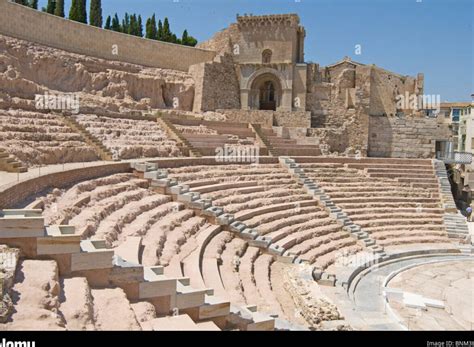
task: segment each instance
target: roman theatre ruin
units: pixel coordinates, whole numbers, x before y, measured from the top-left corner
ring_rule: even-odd
[[[452,138],[448,127],[416,110],[397,108],[396,95],[423,95],[424,75],[403,76],[374,65],[361,64],[346,57],[328,67],[304,61],[305,30],[296,14],[253,16],[237,16],[236,22],[195,48],[139,38],[66,20],[7,1],[0,0],[0,259],[2,282],[0,330],[344,330],[469,329],[473,323],[472,307],[464,307],[460,298],[472,297],[472,246],[465,219],[459,214],[454,203],[444,162],[436,159],[437,145]],[[79,110],[37,108],[35,97],[47,94],[51,97],[69,95],[79,98]],[[215,154],[225,148],[237,149],[254,157],[241,156],[218,161]]]

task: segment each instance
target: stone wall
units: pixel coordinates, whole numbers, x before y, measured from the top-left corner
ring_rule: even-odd
[[[366,88],[362,85],[356,85],[356,74],[370,74],[370,70],[362,65],[357,65],[349,61],[344,61],[338,64],[321,69],[318,65],[312,64],[308,65],[307,83],[308,87],[308,93],[306,99],[306,109],[312,113],[312,127],[340,127],[352,117],[354,113],[354,109],[358,107],[358,101],[355,96],[358,88]]]
[[[230,110],[219,109],[217,112],[225,115],[226,119],[229,121],[241,123],[248,123],[259,124],[263,126],[268,128],[273,126],[273,111],[247,110],[234,109]]]
[[[348,62],[343,62],[332,67],[321,69],[316,65],[309,65],[308,81],[309,91],[307,97],[307,108],[311,113],[311,124],[314,129],[310,129],[308,136],[321,137],[321,144],[326,146],[330,152],[342,153],[346,152],[351,153],[356,152],[366,156],[368,144],[368,134],[371,93],[371,77],[372,67]]]
[[[385,70],[378,67],[373,66],[371,70],[371,92],[370,115],[395,115],[397,111],[397,102],[396,97],[399,95],[417,95],[423,93],[423,77],[421,74],[416,78],[409,76],[402,76]],[[407,108],[402,108],[399,110],[409,114],[416,112]]]
[[[436,144],[436,140],[449,140],[452,136],[449,127],[444,124],[438,123],[437,119],[420,117],[405,117],[401,118],[394,116],[370,116],[369,125],[369,156],[380,157],[411,158],[431,158],[435,156]]]
[[[243,123],[247,123],[260,124],[264,127],[268,128],[273,126],[282,127],[297,127],[310,128],[311,116],[310,112],[302,111],[278,111],[256,110],[246,110],[234,109],[230,110],[220,109],[217,112],[224,114],[229,121]]]
[[[277,111],[273,113],[273,125],[277,126],[290,127],[304,127],[308,128],[311,127],[311,113],[306,111],[292,111],[294,112],[286,111]]]
[[[0,33],[6,35],[38,43],[72,52],[110,60],[114,60],[148,66],[185,71],[192,65],[212,60],[215,56],[216,52],[186,46],[173,44],[140,38],[71,21],[4,0],[0,0]],[[116,47],[117,51],[112,50]]]
[[[92,179],[117,173],[126,172],[130,171],[130,163],[114,163],[98,166],[93,166],[54,173],[18,182],[5,187],[0,188],[0,209],[15,208],[22,207],[28,203],[30,199],[36,195],[53,188],[66,188],[78,182],[85,180]]]
[[[149,111],[156,109],[172,108],[178,110],[192,111],[194,92],[194,80],[189,73],[175,70],[156,68],[116,61],[106,60],[70,52],[36,43],[6,36],[0,34],[0,108],[6,109],[12,108],[36,111],[34,102],[36,94],[74,93],[79,100],[79,113],[91,113],[99,115],[109,112],[123,113]]]
[[[193,77],[195,82],[195,91],[193,108],[193,112],[212,111],[219,109],[236,109],[240,108],[240,95],[239,84],[231,55],[225,54],[219,56],[212,62],[201,63],[190,67],[189,71]]]

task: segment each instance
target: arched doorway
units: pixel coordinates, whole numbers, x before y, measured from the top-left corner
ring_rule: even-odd
[[[259,100],[260,110],[271,110],[276,111],[276,93],[274,83],[271,81],[267,81],[260,87],[259,94]]]
[[[249,101],[250,105],[250,109],[267,110],[271,110],[276,111],[279,106],[281,101],[282,89],[278,77],[270,73],[265,73],[255,79],[252,84],[251,89],[251,96]]]

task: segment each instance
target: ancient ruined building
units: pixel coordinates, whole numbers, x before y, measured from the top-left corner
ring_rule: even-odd
[[[16,94],[20,98],[29,98],[37,92],[52,91],[81,93],[83,112],[105,115],[104,111],[125,113],[148,112],[158,109],[170,109],[190,112],[198,115],[208,111],[216,112],[213,119],[228,119],[271,127],[284,137],[309,145],[322,145],[326,153],[342,153],[384,157],[433,158],[437,142],[451,139],[448,127],[421,115],[407,102],[397,106],[397,95],[415,97],[423,94],[423,74],[414,77],[397,75],[374,65],[365,65],[346,59],[326,67],[304,61],[305,30],[296,14],[260,16],[236,16],[238,21],[195,48],[174,45],[143,39],[82,25],[15,6],[15,15],[9,2],[1,1],[2,12],[1,33],[32,42],[39,42],[53,47],[87,56],[82,58],[53,50],[38,53],[33,50],[26,56],[14,48],[18,43],[11,42],[6,48],[11,63],[6,60],[2,69],[4,89],[10,93],[6,100]],[[32,30],[44,27],[44,20],[50,25],[42,30]],[[24,60],[30,65],[15,63]],[[21,27],[15,18],[21,18]],[[54,57],[57,61],[45,61]]]
[[[326,67],[304,62],[304,30],[297,15],[237,16],[237,22],[195,48],[152,41],[80,24],[0,0],[0,275],[3,295],[0,302],[0,330],[282,330],[405,329],[409,321],[417,327],[469,329],[472,324],[472,303],[461,302],[473,284],[463,264],[472,264],[470,241],[465,219],[456,212],[445,167],[433,158],[437,140],[449,138],[446,127],[407,108],[397,107],[396,96],[405,93],[419,95],[423,89],[423,77],[400,76],[372,65],[365,65],[346,59]],[[81,100],[76,110],[39,107],[36,97],[76,95]],[[248,154],[237,159],[226,151],[231,146]],[[426,309],[413,320],[411,308]],[[420,281],[429,282],[433,292],[419,285]],[[395,275],[400,268],[422,265]],[[430,267],[432,261],[442,261],[441,265]]]
[[[216,51],[220,55],[214,61],[191,67],[190,71],[195,79],[196,87],[193,110],[197,112],[215,110],[244,121],[267,122],[275,126],[288,127],[290,134],[298,131],[299,136],[319,137],[333,152],[360,151],[363,155],[405,157],[431,157],[434,151],[435,141],[449,139],[448,127],[438,127],[435,121],[413,116],[418,112],[405,104],[397,108],[397,95],[419,96],[423,93],[423,73],[415,77],[398,75],[373,65],[360,64],[347,57],[336,63],[325,67],[304,61],[305,30],[296,14],[283,15],[254,16],[237,16],[237,22],[198,47]],[[427,129],[425,133],[412,132],[414,128]],[[408,116],[404,121],[395,116]],[[271,110],[276,112],[259,112],[259,110]],[[241,109],[240,113],[229,109]]]

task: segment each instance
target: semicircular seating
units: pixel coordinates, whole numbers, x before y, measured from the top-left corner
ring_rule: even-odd
[[[384,163],[375,161],[342,163],[304,163],[300,164],[306,175],[320,186],[337,206],[341,208],[351,219],[354,223],[360,226],[381,246],[413,245],[420,244],[446,244],[450,243],[443,220],[444,209],[440,199],[439,190],[433,167],[430,161],[417,161],[393,164],[388,158]]]

